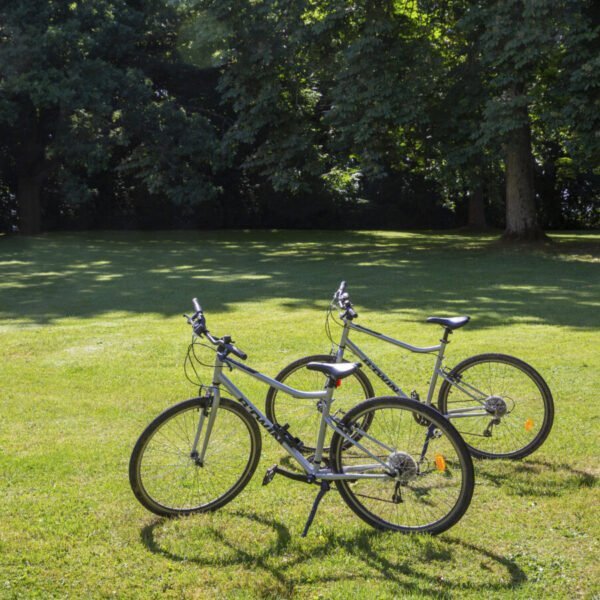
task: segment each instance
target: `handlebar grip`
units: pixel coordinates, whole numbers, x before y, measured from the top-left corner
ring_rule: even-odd
[[[193,298],[192,303],[193,301],[194,308],[197,313],[198,313],[202,312],[202,308],[200,304],[199,303],[197,298]]]
[[[346,281],[341,281],[340,285],[339,286],[334,295],[334,300],[338,300],[344,293],[346,288]]]
[[[248,356],[246,353],[240,350],[234,346],[231,346],[231,349],[232,353],[238,357],[243,360],[246,360]]]

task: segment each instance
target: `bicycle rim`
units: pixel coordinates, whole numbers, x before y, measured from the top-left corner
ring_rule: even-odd
[[[230,400],[222,399],[220,404],[203,463],[199,464],[192,455],[192,447],[201,417],[208,403],[206,399],[197,398],[172,407],[155,419],[141,436],[133,452],[130,465],[130,478],[133,491],[140,502],[151,511],[161,515],[172,515],[215,510],[233,499],[249,481],[258,463],[261,446],[260,434],[256,425],[239,406]],[[198,446],[198,451],[202,444],[207,419],[205,418],[203,430]]]
[[[457,384],[452,385],[445,381],[440,390],[438,405],[441,411],[450,418],[474,455],[481,458],[521,458],[530,454],[541,445],[550,432],[553,419],[553,403],[551,394],[545,382],[533,368],[519,359],[507,355],[487,354],[469,358],[455,367],[449,375]],[[486,415],[453,418],[451,414],[464,413],[477,408]]]
[[[331,455],[335,472],[356,472],[357,468],[372,475],[387,474],[387,478],[371,479],[341,480],[335,482],[342,497],[357,515],[374,527],[404,532],[418,532],[439,533],[449,528],[459,520],[469,505],[473,490],[473,465],[466,446],[452,425],[436,411],[415,401],[393,397],[382,397],[363,402],[344,417],[344,424],[351,429],[369,414],[370,424],[368,430],[360,439],[362,449],[354,445],[349,447],[342,436],[334,434]],[[383,462],[385,466],[376,461],[374,457]]]
[[[317,401],[298,399],[278,391],[274,388],[270,388],[266,400],[266,415],[273,422],[282,425],[288,424],[290,433],[302,440],[304,451],[313,451],[320,422],[321,414],[317,409]],[[286,367],[277,375],[276,379],[295,389],[306,390],[312,390],[323,389],[327,379],[321,372],[309,370],[305,366],[310,362],[335,362],[335,357],[328,355],[314,355],[299,359]],[[342,380],[339,387],[335,389],[331,409],[332,414],[337,413],[340,417],[358,403],[374,395],[370,382],[363,373],[357,372]],[[330,450],[327,442],[323,450]]]

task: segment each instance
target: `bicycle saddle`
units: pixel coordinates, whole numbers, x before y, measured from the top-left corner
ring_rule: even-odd
[[[470,316],[446,317],[440,317],[432,316],[427,318],[427,323],[436,323],[441,325],[447,328],[452,330],[457,329],[467,324],[470,320]]]
[[[361,363],[331,363],[309,362],[306,366],[308,370],[319,371],[334,379],[342,379],[350,375],[356,371],[361,367]]]

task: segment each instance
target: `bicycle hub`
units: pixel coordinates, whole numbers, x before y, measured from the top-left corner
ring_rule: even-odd
[[[491,396],[486,399],[485,406],[485,410],[496,417],[500,417],[505,415],[507,411],[507,405],[504,399],[498,396]]]
[[[396,472],[396,476],[397,480],[403,483],[406,483],[411,480],[416,478],[418,474],[418,465],[412,456],[404,452],[393,452],[388,459],[388,463],[392,469]]]

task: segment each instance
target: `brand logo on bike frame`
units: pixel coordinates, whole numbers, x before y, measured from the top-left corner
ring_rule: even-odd
[[[277,439],[279,435],[277,430],[277,426],[269,421],[248,402],[243,398],[239,398],[240,402],[244,407],[271,435]]]
[[[401,395],[402,391],[393,383],[385,373],[378,368],[376,364],[370,361],[365,355],[362,359],[373,372],[389,387],[396,393]]]

